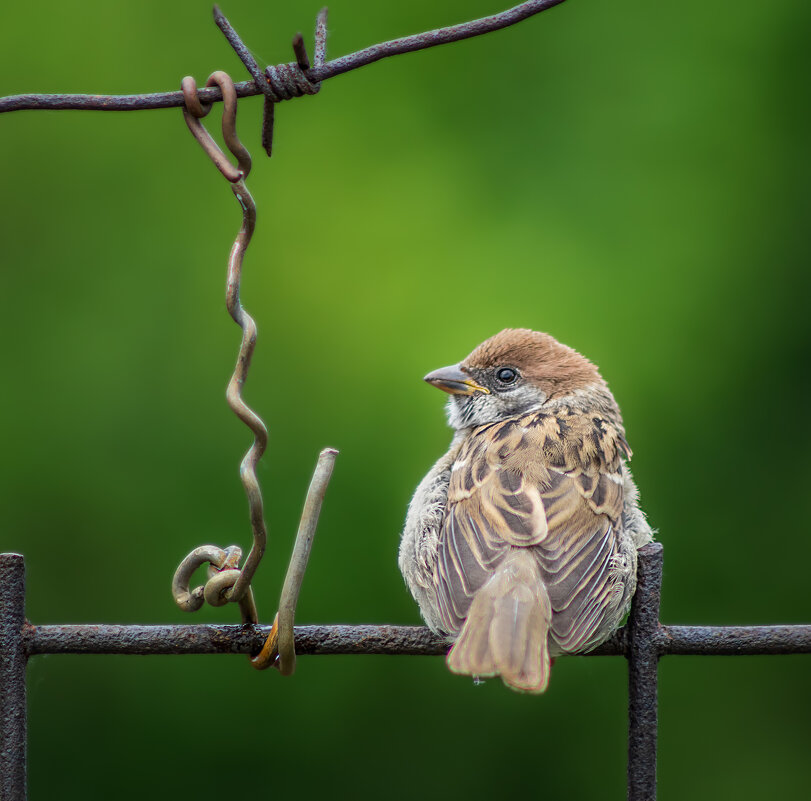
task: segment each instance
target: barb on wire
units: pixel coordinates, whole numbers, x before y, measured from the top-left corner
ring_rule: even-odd
[[[309,58],[301,32],[298,32],[293,38],[292,45],[296,58],[296,62],[299,68],[303,71],[310,70],[310,63]]]
[[[273,120],[273,107],[271,98],[273,91],[268,81],[253,55],[239,36],[229,21],[221,11],[219,6],[215,4],[213,10],[215,22],[254,80],[255,87],[265,95],[265,107],[263,118],[262,135],[261,139],[263,147],[269,156],[271,156]]]
[[[262,145],[269,158],[272,154],[272,143],[276,103],[306,94],[316,94],[320,89],[320,82],[312,83],[304,73],[310,66],[301,32],[293,38],[292,45],[297,62],[267,67],[263,74],[255,59],[236,31],[217,5],[214,5],[214,17],[216,23],[254,80],[255,85],[264,95],[262,134]],[[326,25],[327,8],[323,8],[319,13],[316,34],[317,51],[319,36],[323,38],[319,52],[325,52]]]
[[[259,90],[264,91],[267,82],[261,69],[250,51],[238,35],[231,24],[221,11],[216,3],[213,7],[213,14],[215,22],[222,32],[252,77]]]
[[[243,567],[237,568],[241,552],[235,556],[233,549],[227,559],[216,546],[204,546],[195,550],[182,562],[175,575],[173,590],[176,601],[181,608],[193,611],[201,606],[204,599],[215,606],[234,601],[240,604],[245,622],[258,623],[250,584],[266,548],[267,530],[264,519],[262,495],[256,475],[256,466],[266,448],[268,440],[267,428],[259,417],[242,399],[242,388],[246,380],[256,340],[256,324],[242,306],[240,300],[241,271],[244,255],[253,233],[256,217],[255,203],[243,182],[251,170],[251,156],[240,141],[236,132],[237,95],[232,79],[225,72],[214,72],[208,80],[207,86],[218,85],[225,99],[222,122],[223,140],[238,162],[236,167],[226,157],[200,121],[210,110],[210,104],[201,103],[193,77],[183,78],[182,89],[186,101],[183,112],[187,125],[206,153],[228,180],[242,210],[242,224],[229,256],[226,290],[226,305],[229,313],[243,331],[237,363],[226,392],[227,401],[234,412],[254,433],[254,441],[240,464],[240,476],[249,502],[253,544]],[[188,582],[195,568],[206,561],[212,564],[216,572],[204,587],[189,593]]]
[[[303,76],[313,85],[387,57],[458,41],[505,28],[560,4],[565,0],[528,0],[514,7],[490,16],[381,43],[327,62],[325,61],[326,19],[326,8],[319,15],[316,27],[316,40],[313,66],[308,70],[301,70],[297,64],[298,73]],[[165,92],[136,95],[26,94],[0,98],[0,113],[28,109],[72,109],[129,111],[184,106],[183,92]],[[254,74],[252,67],[257,64],[246,48],[244,54],[236,51],[255,79],[236,84],[237,97],[265,94],[264,84]],[[222,92],[213,87],[199,92],[201,101],[207,103],[222,101]],[[290,65],[276,65],[270,68],[277,73]],[[246,54],[254,64],[250,67],[242,56]]]
[[[326,61],[327,18],[328,14],[328,9],[324,6],[320,11],[317,17],[316,24],[314,51],[314,63],[316,67],[323,67]],[[320,80],[324,80],[323,76]]]
[[[329,447],[321,451],[308,491],[293,550],[283,586],[279,608],[271,630],[259,654],[251,660],[257,670],[276,665],[283,675],[293,675],[296,662],[296,649],[294,633],[294,619],[300,589],[306,569],[325,494],[333,471],[338,451]]]

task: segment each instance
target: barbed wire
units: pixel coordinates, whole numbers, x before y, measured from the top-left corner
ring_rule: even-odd
[[[312,85],[391,56],[412,52],[466,39],[505,28],[558,5],[565,0],[528,0],[512,8],[483,18],[375,44],[359,51],[325,62],[326,23],[326,8],[321,11],[316,27],[315,65],[306,69],[299,59],[302,46],[295,44],[302,34],[294,36],[294,51],[297,57],[294,73],[302,76]],[[178,107],[184,106],[183,92],[178,91],[130,95],[55,94],[22,94],[0,98],[0,113],[24,110],[65,109],[111,111],[126,111]],[[264,83],[269,71],[283,72],[292,70],[290,63],[267,67],[263,76],[251,54],[243,44],[243,51],[237,53],[245,64],[244,53],[252,60],[257,69],[248,68],[254,80],[235,83],[238,98],[265,94]],[[222,102],[222,92],[217,86],[199,91],[200,100],[205,103]],[[216,5],[214,9],[215,18],[224,18]],[[217,22],[225,34],[222,23]]]
[[[307,74],[310,69],[310,64],[301,33],[293,37],[292,44],[297,62],[268,67],[262,72],[252,54],[216,4],[213,10],[216,23],[248,71],[253,76],[255,84],[265,96],[262,129],[262,145],[269,158],[272,154],[272,144],[275,109],[276,103],[305,95],[318,94],[321,83],[311,81]],[[316,23],[314,56],[316,69],[324,65],[326,54],[327,22],[327,8],[322,8],[318,15]]]

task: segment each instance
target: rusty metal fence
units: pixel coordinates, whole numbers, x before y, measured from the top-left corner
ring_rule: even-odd
[[[77,625],[36,625],[25,620],[25,568],[22,554],[1,554],[0,559],[0,747],[0,797],[4,801],[26,801],[26,669],[29,658],[44,654],[117,654],[146,655],[233,654],[254,655],[260,651],[272,627],[259,625],[161,625],[157,626]],[[656,542],[640,550],[638,585],[627,625],[587,656],[624,656],[629,664],[628,801],[649,801],[656,798],[657,724],[657,675],[659,658],[668,655],[741,655],[811,653],[811,625],[720,627],[670,626],[659,623],[663,546]],[[444,656],[448,645],[425,627],[386,625],[295,626],[295,648],[298,655],[371,654]]]

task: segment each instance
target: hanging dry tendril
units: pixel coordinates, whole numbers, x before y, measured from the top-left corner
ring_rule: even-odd
[[[175,601],[184,611],[196,611],[206,602],[217,607],[233,601],[239,603],[244,623],[256,624],[258,619],[250,584],[266,548],[267,535],[262,497],[255,469],[267,446],[268,434],[264,423],[242,399],[242,388],[246,380],[256,340],[256,324],[240,303],[240,289],[243,258],[255,227],[256,213],[255,204],[244,182],[251,169],[251,157],[236,134],[237,96],[233,81],[226,73],[219,71],[209,77],[206,87],[219,86],[223,96],[222,134],[227,147],[237,160],[237,167],[230,162],[200,121],[211,109],[211,105],[201,103],[194,78],[183,78],[184,118],[189,128],[204,150],[229,182],[242,210],[242,225],[229,255],[226,292],[226,307],[243,332],[237,363],[226,392],[229,406],[254,434],[254,442],[240,464],[240,475],[249,503],[254,543],[243,566],[239,567],[242,551],[236,545],[224,549],[211,545],[201,546],[190,553],[178,567],[171,585]],[[337,453],[333,448],[321,452],[307,496],[277,615],[270,635],[260,653],[251,660],[255,668],[262,669],[275,665],[287,676],[295,670],[294,614],[298,596],[323,500]],[[191,590],[190,583],[193,573],[204,564],[209,564],[207,584]]]
[[[235,546],[222,550],[214,546],[203,546],[190,553],[176,571],[173,583],[173,593],[178,606],[189,611],[199,609],[204,600],[216,606],[231,602],[239,603],[244,623],[258,623],[250,583],[266,548],[267,533],[261,493],[255,471],[256,465],[266,448],[268,439],[267,429],[261,419],[247,406],[241,395],[256,341],[256,324],[241,305],[239,295],[243,257],[255,228],[256,211],[254,202],[244,182],[251,169],[251,156],[238,138],[236,131],[237,97],[233,82],[226,73],[219,71],[209,77],[206,86],[218,85],[223,93],[222,135],[226,145],[237,161],[237,166],[232,165],[200,121],[211,110],[211,105],[199,102],[196,83],[192,77],[183,78],[182,85],[185,101],[183,112],[187,125],[204,150],[229,182],[242,210],[242,225],[230,253],[227,276],[226,303],[229,313],[242,329],[243,335],[235,369],[227,388],[227,400],[233,411],[254,433],[254,442],[240,465],[240,476],[249,501],[253,544],[244,565],[239,569],[241,550]],[[190,592],[189,582],[194,570],[206,563],[210,564],[207,584]]]

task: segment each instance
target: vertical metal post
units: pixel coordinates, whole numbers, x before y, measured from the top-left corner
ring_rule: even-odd
[[[27,747],[26,706],[26,667],[27,657],[24,647],[22,635],[25,611],[25,576],[24,559],[21,554],[0,554],[0,800],[5,801],[26,801],[26,751]]]
[[[628,623],[629,700],[628,801],[654,801],[656,797],[656,779],[658,704],[657,670],[659,655],[659,615],[663,557],[661,544],[653,543],[639,550],[637,587]]]

